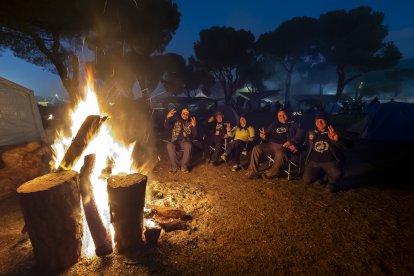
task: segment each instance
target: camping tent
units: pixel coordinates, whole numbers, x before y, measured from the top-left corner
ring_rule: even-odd
[[[0,78],[0,146],[17,144],[37,140],[44,138],[44,131],[39,111],[34,96],[33,91],[1,77]]]
[[[375,109],[371,110],[366,117],[349,129],[348,131],[360,134],[362,138],[371,140],[388,141],[399,141],[414,142],[414,104],[395,102],[388,103],[377,105]]]

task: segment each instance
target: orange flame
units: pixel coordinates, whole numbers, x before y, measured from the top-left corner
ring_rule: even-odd
[[[82,165],[84,156],[91,154],[96,154],[96,160],[94,169],[91,176],[91,180],[93,187],[93,192],[99,213],[106,227],[110,231],[113,241],[114,231],[110,221],[110,217],[108,203],[108,197],[106,187],[106,180],[101,177],[103,171],[107,166],[107,161],[109,157],[113,162],[112,174],[129,173],[137,172],[137,169],[133,168],[132,152],[134,147],[134,143],[127,146],[121,144],[113,138],[111,131],[106,123],[104,123],[96,137],[91,141],[83,153],[78,162],[74,164],[73,169],[79,172]],[[54,164],[56,170],[64,156],[73,138],[74,138],[86,117],[90,115],[103,115],[99,106],[98,100],[93,85],[93,79],[89,75],[85,91],[85,96],[70,113],[71,122],[70,135],[65,137],[63,132],[59,132],[53,146],[54,152]],[[83,252],[86,257],[93,257],[95,248],[87,224],[84,217],[84,227]]]

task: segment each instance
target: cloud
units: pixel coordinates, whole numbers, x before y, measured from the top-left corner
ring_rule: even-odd
[[[411,28],[406,28],[399,30],[394,31],[390,31],[388,36],[385,41],[394,41],[395,45],[399,48],[403,55],[403,58],[406,59],[410,58],[414,58],[414,27],[409,27]]]

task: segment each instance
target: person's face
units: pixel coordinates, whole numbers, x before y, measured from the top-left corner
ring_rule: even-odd
[[[216,117],[216,121],[220,123],[223,121],[223,116],[221,114],[217,114]]]
[[[326,130],[327,124],[326,120],[324,119],[315,119],[315,124],[318,130],[318,131],[322,132]]]
[[[246,123],[246,118],[242,117],[240,119],[240,125],[243,127],[245,127],[247,122]]]
[[[279,122],[283,124],[285,124],[287,121],[287,116],[285,112],[284,111],[280,111],[279,113],[278,111],[277,117]]]
[[[183,120],[187,120],[189,117],[189,113],[185,111],[181,113],[181,116]]]

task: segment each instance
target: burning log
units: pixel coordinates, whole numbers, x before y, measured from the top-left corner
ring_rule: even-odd
[[[83,231],[82,217],[80,203],[80,194],[78,184],[79,180],[77,171],[60,171],[41,176],[25,183],[17,189],[20,199],[21,207],[28,232],[33,248],[34,256],[39,267],[46,271],[55,272],[64,270],[76,263],[81,254]]]
[[[79,130],[65,154],[64,158],[59,166],[59,170],[70,170],[76,162],[80,157],[90,141],[97,135],[102,124],[106,121],[107,117],[102,117],[98,115],[89,115],[82,124]]]
[[[95,162],[96,155],[92,154],[85,156],[84,160],[84,164],[81,169],[79,174],[80,182],[80,190],[82,197],[82,202],[86,220],[93,240],[95,245],[95,252],[97,256],[104,256],[113,253],[112,242],[111,237],[105,227],[96,205],[95,199],[93,194],[93,190],[90,179],[94,166]]]
[[[109,178],[107,187],[108,193],[108,201],[110,209],[111,219],[115,232],[115,241],[116,247],[119,253],[126,252],[142,244],[143,216],[145,201],[145,197],[147,178],[146,176],[138,173],[133,174],[113,176]]]

